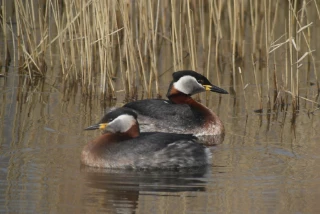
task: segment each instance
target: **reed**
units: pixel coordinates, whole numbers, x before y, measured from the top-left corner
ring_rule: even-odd
[[[49,70],[62,77],[63,81],[72,85],[80,84],[83,94],[99,93],[103,96],[116,98],[118,93],[124,93],[127,99],[137,99],[137,95],[140,91],[146,97],[161,97],[159,85],[161,81],[160,77],[164,72],[182,69],[194,69],[214,80],[217,85],[226,84],[225,70],[231,69],[232,87],[235,92],[246,83],[254,82],[257,92],[259,109],[270,106],[275,106],[277,102],[292,102],[293,110],[298,110],[300,97],[316,102],[314,95],[307,90],[305,96],[300,96],[301,83],[310,86],[310,81],[314,82],[319,90],[318,73],[316,63],[319,59],[314,53],[317,35],[313,26],[320,22],[319,2],[300,0],[281,1],[277,0],[255,0],[237,1],[233,0],[211,1],[202,0],[196,1],[159,0],[155,1],[111,1],[77,1],[39,0],[33,1],[13,0],[14,13],[8,11],[8,1],[2,1],[1,10],[1,41],[4,46],[0,60],[1,65],[10,65],[10,55],[18,58],[13,62],[21,67],[21,72],[27,74],[31,79],[35,76],[46,76]],[[58,60],[61,69],[52,70]],[[271,90],[276,90],[273,100],[271,99]],[[8,48],[12,41],[15,48]],[[17,24],[11,25],[13,19]]]
[[[241,85],[243,90],[244,100],[246,112],[248,115],[248,111],[247,102],[245,90],[247,85],[245,87],[244,83],[242,73],[240,66],[238,69],[240,75],[241,81]]]

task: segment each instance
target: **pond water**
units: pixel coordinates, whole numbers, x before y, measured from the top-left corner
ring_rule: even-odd
[[[320,122],[319,111],[310,112],[302,101],[300,110],[295,118],[290,107],[285,111],[254,113],[258,106],[256,89],[253,83],[246,88],[246,103],[241,89],[238,93],[220,96],[212,93],[200,95],[201,101],[216,112],[225,124],[226,132],[224,142],[211,148],[213,154],[212,165],[204,168],[176,172],[172,171],[145,171],[99,170],[80,166],[80,153],[85,144],[100,133],[96,131],[84,132],[84,128],[98,121],[106,109],[112,106],[120,106],[124,99],[120,92],[117,101],[100,100],[97,96],[85,97],[77,88],[65,88],[56,81],[47,79],[34,81],[32,87],[26,77],[18,76],[14,68],[10,68],[7,77],[0,79],[0,157],[0,213],[94,213],[98,212],[109,213],[320,213],[320,198],[320,137],[319,130]],[[162,95],[166,93],[170,75],[161,82]],[[229,82],[226,78],[220,85],[229,91]]]

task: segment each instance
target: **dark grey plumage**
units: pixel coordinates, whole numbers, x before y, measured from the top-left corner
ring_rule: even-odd
[[[101,157],[106,163],[106,168],[138,168],[142,169],[153,168],[164,168],[169,169],[191,167],[197,167],[205,165],[209,163],[210,155],[210,150],[197,142],[197,138],[191,135],[168,133],[142,133],[139,137],[116,143],[107,142],[110,144],[105,151],[101,151],[103,155]]]
[[[175,104],[168,100],[160,99],[148,99],[146,100],[141,100],[129,103],[124,106],[133,110],[138,114],[138,121],[140,125],[140,129],[142,132],[147,131],[151,131],[160,130],[164,132],[176,132],[180,133],[189,129],[191,130],[198,127],[202,125],[204,121],[204,118],[202,114],[196,110],[191,108],[188,104]]]

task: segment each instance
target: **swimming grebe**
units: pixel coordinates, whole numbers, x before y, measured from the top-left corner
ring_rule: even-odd
[[[137,113],[141,131],[159,131],[175,133],[189,133],[197,135],[220,135],[224,134],[224,127],[222,122],[216,114],[208,108],[192,99],[191,95],[206,91],[210,91],[228,95],[228,92],[216,86],[212,85],[208,79],[202,75],[192,70],[184,70],[182,71],[173,72],[173,80],[170,85],[167,94],[169,100],[157,99],[148,99],[131,102],[124,105],[124,107],[132,109]]]
[[[195,167],[207,165],[210,158],[210,153],[209,149],[198,143],[197,138],[189,134],[162,133],[160,132],[140,133],[136,113],[129,109],[125,108],[118,108],[106,114],[98,124],[86,128],[86,130],[101,129],[105,132],[100,136],[86,145],[82,151],[81,162],[86,165],[94,167],[105,168],[173,168]]]

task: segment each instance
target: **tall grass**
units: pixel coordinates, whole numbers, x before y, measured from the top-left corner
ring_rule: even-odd
[[[313,25],[320,22],[319,2],[302,0],[248,0],[244,1],[224,0],[220,1],[192,0],[180,1],[176,0],[136,1],[95,1],[91,0],[81,1],[36,0],[32,1],[15,0],[11,1],[2,1],[1,22],[3,51],[0,59],[1,65],[8,66],[11,54],[18,57],[14,65],[19,65],[22,73],[28,74],[31,79],[36,76],[46,76],[58,62],[61,68],[57,75],[61,75],[63,80],[73,85],[80,84],[83,94],[100,93],[115,99],[118,92],[124,92],[128,99],[137,98],[137,91],[142,91],[145,97],[161,96],[159,86],[163,74],[168,71],[172,72],[181,69],[193,69],[206,75],[218,85],[222,83],[222,73],[231,72],[231,88],[234,93],[241,93],[242,86],[254,83],[259,97],[257,104],[258,109],[270,108],[284,102],[288,103],[290,98],[294,112],[298,110],[300,98],[317,102],[316,97],[307,92],[301,96],[299,88],[303,82],[305,87],[313,81],[319,90],[317,63],[317,57],[314,53],[317,37],[317,32]],[[12,40],[16,46],[9,52],[8,45]],[[169,63],[163,64],[163,58],[170,58]],[[12,4],[14,10],[9,10],[8,4]]]

